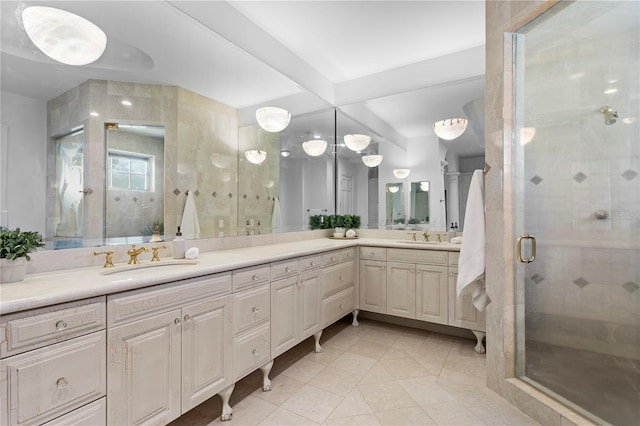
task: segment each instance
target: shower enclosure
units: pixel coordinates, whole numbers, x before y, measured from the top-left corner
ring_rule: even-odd
[[[514,35],[515,198],[516,270],[517,294],[525,309],[517,314],[517,376],[598,423],[632,426],[640,421],[640,3],[636,1],[577,1],[560,3]]]

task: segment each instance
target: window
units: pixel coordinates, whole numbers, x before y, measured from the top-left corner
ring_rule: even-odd
[[[148,155],[126,152],[110,150],[108,156],[108,176],[110,189],[117,189],[147,191],[152,191],[152,185],[153,157]]]

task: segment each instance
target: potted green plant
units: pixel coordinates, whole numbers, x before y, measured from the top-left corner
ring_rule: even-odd
[[[345,235],[348,237],[352,238],[356,236],[355,229],[359,229],[361,220],[359,215],[355,215],[345,214],[343,217],[343,225],[346,230]]]
[[[12,230],[3,226],[0,230],[0,283],[6,283],[23,281],[26,270],[26,262],[31,260],[29,253],[35,252],[40,247],[46,246],[42,241],[42,236],[36,231],[22,231],[18,228]]]

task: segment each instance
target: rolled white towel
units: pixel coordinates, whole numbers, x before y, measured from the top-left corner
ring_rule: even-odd
[[[454,244],[461,244],[462,242],[462,237],[454,237],[452,238],[451,238],[450,242]]]
[[[196,247],[192,247],[185,251],[185,258],[190,260],[194,260],[198,258],[199,253],[199,249]]]

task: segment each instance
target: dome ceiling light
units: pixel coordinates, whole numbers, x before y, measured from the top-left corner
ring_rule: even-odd
[[[249,150],[245,151],[245,153],[246,158],[250,163],[258,165],[263,163],[266,159],[267,155],[267,151],[255,150]]]
[[[394,169],[393,172],[394,176],[399,179],[404,179],[408,177],[410,173],[410,169],[405,168],[403,169]]]
[[[463,134],[466,129],[468,124],[468,120],[461,118],[450,118],[452,119],[447,119],[436,122],[433,126],[433,130],[440,139],[448,140],[452,140],[457,138]]]
[[[263,107],[256,110],[256,119],[261,128],[268,132],[275,133],[284,130],[289,124],[291,117],[291,113],[283,108],[273,107]]]
[[[397,193],[399,190],[399,186],[389,186],[388,188],[389,192],[393,193]]]
[[[420,183],[420,189],[425,192],[428,192],[430,187],[429,181],[423,181],[421,182]]]
[[[344,136],[344,141],[346,146],[351,150],[356,152],[360,152],[367,148],[371,141],[371,137],[366,135],[358,134],[349,134]]]
[[[60,9],[42,6],[33,6],[25,8],[22,12],[22,19],[24,28],[27,34],[36,47],[49,57],[64,64],[78,66],[90,64],[100,58],[105,50],[107,42],[107,36],[99,27],[82,17]]]
[[[316,157],[322,155],[326,150],[328,145],[327,141],[320,139],[313,139],[302,143],[302,147],[306,154]]]
[[[372,168],[377,166],[382,162],[383,156],[381,155],[366,155],[362,157],[362,159],[363,163],[368,167]]]

